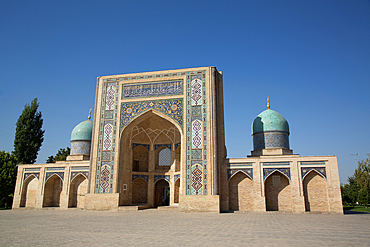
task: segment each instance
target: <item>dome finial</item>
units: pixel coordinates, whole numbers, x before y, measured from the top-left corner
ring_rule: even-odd
[[[91,110],[93,109],[90,109],[89,112],[88,120],[92,119],[91,118]]]
[[[267,98],[267,109],[270,109],[269,99],[269,95]]]

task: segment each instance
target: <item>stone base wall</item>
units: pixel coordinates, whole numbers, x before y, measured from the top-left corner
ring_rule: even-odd
[[[84,209],[87,210],[91,210],[104,211],[102,210],[118,211],[119,193],[115,193],[111,194],[86,194],[85,196]]]
[[[220,212],[219,200],[219,196],[217,195],[212,195],[214,196],[208,195],[180,195],[180,198],[179,211],[186,212]]]

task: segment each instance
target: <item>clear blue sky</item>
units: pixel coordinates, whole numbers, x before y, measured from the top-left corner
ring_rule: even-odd
[[[260,112],[266,109],[266,97],[270,96],[271,109],[278,111],[289,121],[291,133],[290,144],[294,152],[303,155],[338,155],[341,183],[354,173],[355,163],[352,153],[359,153],[358,159],[364,159],[370,151],[370,109],[369,105],[370,87],[370,1],[351,1],[312,1],[102,1],[14,1],[0,0],[0,150],[12,151],[16,122],[26,103],[38,98],[44,121],[45,137],[37,162],[44,163],[48,156],[55,154],[59,148],[69,146],[70,133],[76,124],[87,119],[89,109],[94,107],[96,77],[104,75],[204,66],[215,66],[224,73],[224,92],[226,131],[226,143],[229,157],[244,157],[252,151],[251,123]]]

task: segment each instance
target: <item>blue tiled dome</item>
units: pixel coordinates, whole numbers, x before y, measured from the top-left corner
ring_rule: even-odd
[[[287,121],[282,115],[277,112],[273,110],[267,109],[258,115],[254,120],[252,124],[252,135],[256,133],[270,131],[281,131],[290,133],[289,132],[289,126]]]
[[[86,120],[77,125],[73,130],[71,134],[71,141],[86,140],[91,141],[92,135],[93,122],[90,120]]]

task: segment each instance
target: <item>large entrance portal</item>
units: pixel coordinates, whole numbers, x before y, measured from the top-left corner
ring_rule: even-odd
[[[121,134],[119,179],[120,189],[120,206],[129,205],[146,204],[150,206],[155,206],[172,205],[178,202],[178,198],[175,203],[174,196],[170,199],[170,190],[172,193],[176,190],[170,186],[176,186],[172,181],[180,177],[181,165],[181,131],[177,125],[168,117],[152,110],[149,110],[132,121],[128,126],[123,129]]]

